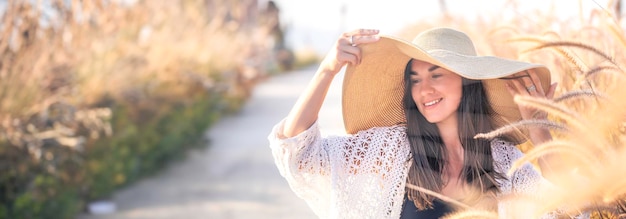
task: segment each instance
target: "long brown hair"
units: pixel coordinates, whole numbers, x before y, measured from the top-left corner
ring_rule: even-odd
[[[491,109],[481,81],[462,78],[462,98],[457,113],[458,118],[459,136],[464,152],[464,160],[461,178],[470,185],[478,187],[483,193],[490,192],[496,193],[499,189],[494,180],[504,178],[501,173],[495,172],[490,141],[485,139],[473,139],[476,134],[491,131],[493,127],[490,118]],[[405,69],[404,78],[405,92],[403,98],[403,102],[407,124],[407,135],[410,145],[413,161],[410,167],[407,182],[420,187],[437,192],[442,192],[443,186],[442,173],[447,162],[447,156],[446,149],[437,126],[427,121],[425,117],[419,112],[412,96],[410,78],[412,61],[409,61]],[[433,196],[416,190],[407,189],[408,198],[413,201],[418,210],[432,207]]]

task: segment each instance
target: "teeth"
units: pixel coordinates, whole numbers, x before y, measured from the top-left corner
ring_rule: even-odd
[[[430,102],[425,103],[424,105],[427,106],[431,106],[439,102],[441,99],[436,99],[438,100],[434,100]]]

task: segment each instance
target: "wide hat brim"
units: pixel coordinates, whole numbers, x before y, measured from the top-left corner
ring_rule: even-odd
[[[463,77],[482,81],[490,104],[493,110],[492,121],[495,129],[522,119],[518,107],[506,87],[506,80],[502,78],[521,72],[532,69],[536,71],[540,79],[544,92],[550,88],[550,71],[542,65],[488,56],[466,55],[447,50],[431,50],[427,51],[410,42],[390,36],[381,36],[380,40],[374,43],[359,45],[361,52],[361,63],[357,65],[348,65],[345,74],[343,83],[342,106],[344,122],[346,132],[351,134],[374,127],[382,127],[406,124],[402,102],[404,91],[403,75],[406,65],[410,59],[415,59],[425,61],[449,70]],[[510,135],[516,143],[523,143],[527,138],[526,131],[520,130]]]

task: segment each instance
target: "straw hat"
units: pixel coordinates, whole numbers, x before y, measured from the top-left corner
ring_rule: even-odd
[[[511,60],[490,56],[478,56],[471,40],[466,34],[449,28],[434,28],[420,34],[411,42],[389,36],[381,36],[379,41],[375,43],[359,45],[362,53],[362,59],[360,65],[349,65],[346,70],[343,85],[342,103],[344,123],[347,132],[352,134],[370,128],[406,124],[402,102],[404,91],[403,76],[406,65],[411,58],[428,62],[456,73],[463,77],[482,81],[490,104],[494,112],[492,119],[496,128],[521,119],[520,111],[505,86],[506,80],[501,78],[530,69],[535,69],[541,81],[541,85],[546,92],[550,85],[550,72],[545,66],[536,64]],[[526,140],[522,133],[516,133],[513,137],[520,143]]]

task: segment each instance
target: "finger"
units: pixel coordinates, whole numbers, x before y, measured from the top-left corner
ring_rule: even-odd
[[[531,69],[530,71],[529,69],[529,74],[533,85],[536,85],[536,89],[539,94],[548,96],[547,95],[543,88],[541,81],[535,69]]]
[[[355,59],[356,63],[360,63],[361,59],[361,49],[357,47],[350,45],[342,45],[340,46],[339,47],[339,51],[343,53],[346,53],[355,57]]]
[[[353,54],[357,56],[360,56],[361,50],[360,48],[353,46],[345,44],[342,44],[338,46],[338,50],[339,52],[343,52]]]
[[[378,41],[380,37],[378,34],[380,30],[370,29],[359,29],[357,30],[356,30],[344,33],[342,38],[346,38],[344,39],[351,45],[356,45],[361,44],[372,43]]]
[[[344,33],[344,36],[348,37],[353,36],[362,36],[375,35],[379,33],[379,30],[375,29],[358,29],[356,30],[355,30]]]
[[[347,45],[339,45],[337,50],[337,58],[336,58],[338,62],[343,63],[348,62],[354,65],[356,65],[361,62],[360,61],[360,49],[356,47]]]
[[[525,86],[523,82],[519,80],[512,80],[510,81],[513,86],[512,86],[516,91],[519,95],[530,95],[528,91],[527,91]]]
[[[506,81],[505,86],[507,90],[511,95],[513,97],[514,97],[518,94],[517,90],[513,88],[514,84],[513,86],[511,82],[507,82]]]
[[[372,43],[377,41],[381,38],[380,37],[379,35],[371,35],[361,36],[353,35],[352,37],[351,35],[352,45],[356,45],[363,44]],[[347,40],[350,41],[350,40],[351,39]]]
[[[549,89],[547,93],[546,94],[546,98],[551,99],[553,99],[557,85],[559,84],[555,82],[555,83],[552,84]]]
[[[539,93],[539,89],[537,85],[539,85],[539,87],[541,87],[540,84],[536,84],[530,76],[530,74],[527,70],[523,73],[527,76],[521,78],[522,82],[522,84],[527,92],[528,94],[533,95]],[[533,86],[536,88],[533,90],[528,90],[529,86],[530,87]]]
[[[340,53],[338,54],[337,55],[337,61],[342,65],[346,63],[349,63],[353,65],[357,65],[358,64],[358,60],[357,57],[352,54],[346,53]]]
[[[341,45],[345,45],[352,46],[351,37],[349,36],[344,36],[340,38],[339,39],[338,44]]]

